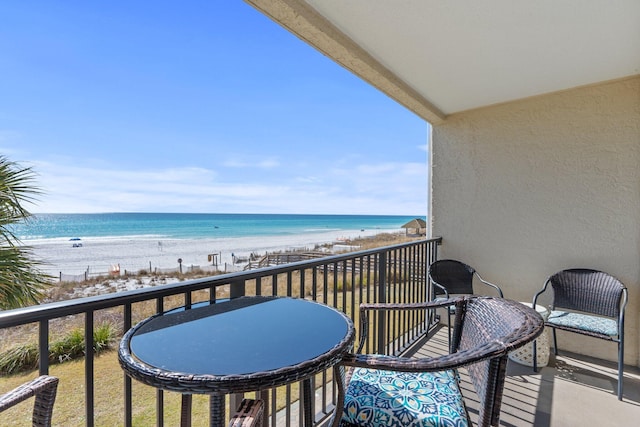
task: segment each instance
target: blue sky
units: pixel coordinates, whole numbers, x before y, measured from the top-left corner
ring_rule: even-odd
[[[32,167],[45,194],[29,209],[33,212],[206,212],[366,214],[427,215],[427,123],[309,46],[240,0],[228,1],[152,2],[4,2],[0,9],[0,153],[25,166]]]

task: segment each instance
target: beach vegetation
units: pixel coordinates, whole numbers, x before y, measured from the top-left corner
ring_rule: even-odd
[[[28,342],[13,347],[0,353],[0,374],[4,375],[8,375],[36,369],[39,361],[38,348],[36,342]],[[61,363],[84,356],[85,350],[84,330],[80,328],[75,328],[68,331],[58,339],[51,342],[49,346],[49,360],[50,364]],[[109,349],[115,341],[119,335],[115,327],[109,323],[102,323],[95,328],[93,332],[93,349],[96,354]]]
[[[346,291],[350,291],[354,288],[350,279],[348,279],[345,281],[341,280],[343,279],[338,279],[337,283],[335,285],[335,291],[338,292]]]
[[[32,342],[15,346],[0,353],[0,374],[5,375],[13,374],[18,372],[36,369],[38,365],[38,347],[36,343]]]
[[[21,166],[5,157],[0,155],[0,309],[4,310],[36,304],[43,298],[43,292],[50,283],[52,278],[38,269],[41,263],[34,258],[31,248],[21,244],[19,239],[12,231],[12,226],[29,220],[31,213],[25,208],[25,204],[34,202],[41,191],[35,184],[35,175],[31,168]]]

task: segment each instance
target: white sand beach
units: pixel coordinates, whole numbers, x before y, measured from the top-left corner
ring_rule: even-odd
[[[203,266],[213,264],[208,261],[208,254],[218,254],[217,261],[223,270],[225,262],[230,265],[233,263],[232,255],[246,257],[253,253],[260,255],[271,252],[305,248],[312,249],[317,245],[335,242],[341,240],[375,235],[385,230],[352,230],[348,231],[313,233],[287,236],[204,239],[168,239],[156,240],[140,238],[118,239],[83,238],[79,247],[73,247],[73,242],[65,240],[29,241],[28,245],[32,247],[34,256],[45,263],[40,269],[56,277],[61,273],[68,275],[82,274],[89,269],[89,273],[107,272],[115,265],[119,265],[121,270],[138,271],[159,268],[178,268],[178,258],[182,259],[182,266]]]

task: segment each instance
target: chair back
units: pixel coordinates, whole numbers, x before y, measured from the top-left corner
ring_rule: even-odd
[[[552,309],[561,308],[591,313],[617,319],[620,313],[621,301],[625,287],[618,279],[604,272],[590,269],[567,269],[553,275],[548,280],[553,289]]]
[[[50,427],[52,422],[53,408],[57,392],[57,387],[60,380],[56,377],[46,375],[42,375],[32,380],[22,384],[7,393],[0,395],[0,412],[4,411],[30,398],[34,397],[34,404],[32,414],[32,425],[37,426]]]
[[[479,297],[468,299],[465,309],[456,314],[453,336],[453,348],[454,354],[458,352],[471,352],[467,357],[473,359],[475,354],[480,360],[467,367],[470,379],[479,398],[479,425],[498,425],[505,380],[508,353],[526,342],[530,341],[542,331],[542,320],[539,315],[522,304],[498,298],[487,298]],[[486,354],[486,349],[497,341],[502,344],[491,354]]]
[[[429,276],[431,280],[435,285],[434,290],[435,295],[440,295],[445,294],[444,288],[448,294],[473,294],[473,277],[475,270],[470,266],[459,261],[447,259],[448,260],[439,260],[432,263],[429,268]]]

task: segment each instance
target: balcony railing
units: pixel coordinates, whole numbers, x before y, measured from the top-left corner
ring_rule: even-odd
[[[69,316],[82,319],[85,339],[84,379],[85,425],[90,426],[103,424],[99,414],[122,409],[122,425],[133,426],[133,414],[140,411],[135,395],[139,388],[132,386],[132,380],[123,375],[122,402],[112,402],[113,408],[96,408],[96,385],[101,383],[101,378],[94,368],[93,333],[96,318],[108,317],[116,322],[123,332],[134,324],[152,314],[201,301],[215,302],[223,299],[249,295],[270,295],[306,298],[332,306],[350,316],[358,329],[358,307],[361,302],[417,302],[426,300],[431,293],[427,272],[429,264],[437,259],[437,247],[441,242],[441,238],[415,242],[297,262],[288,264],[118,293],[52,303],[20,309],[0,312],[0,329],[32,324],[38,326],[39,370],[41,374],[49,374],[49,352],[50,330],[57,327],[56,323]],[[427,332],[433,321],[429,313],[411,316],[385,314],[371,320],[368,350],[397,355]],[[299,424],[302,409],[298,404],[302,387],[295,384],[260,393],[267,402],[268,418],[272,426]],[[335,392],[330,370],[312,380],[316,395],[312,410],[318,423],[327,418],[333,409]],[[160,426],[170,423],[164,402],[171,393],[158,390],[155,394],[155,424]],[[234,408],[240,396],[229,396],[229,407]],[[83,381],[72,378],[62,378],[60,382],[67,381]],[[65,400],[65,395],[60,393],[58,400]],[[114,352],[106,357],[117,357]]]

